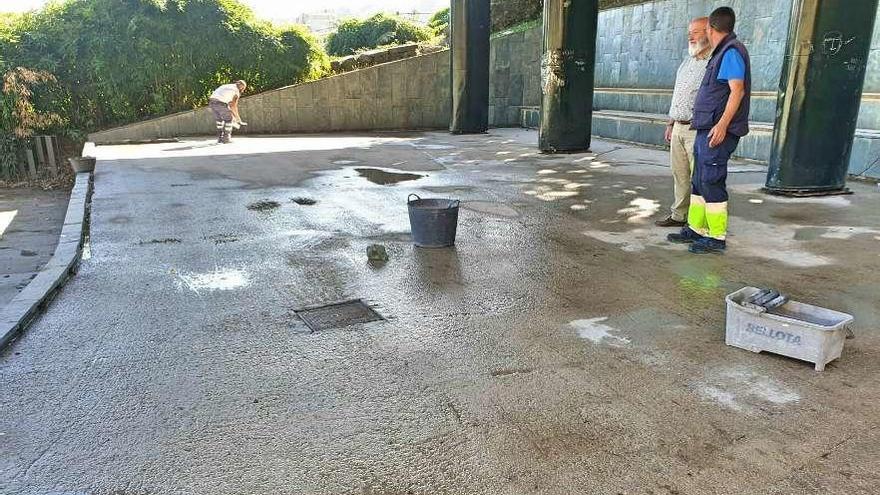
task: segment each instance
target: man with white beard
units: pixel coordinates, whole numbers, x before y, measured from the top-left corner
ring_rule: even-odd
[[[674,180],[674,200],[669,217],[654,223],[661,227],[686,227],[691,191],[691,177],[694,161],[694,144],[696,137],[696,130],[691,130],[691,123],[696,96],[703,80],[711,52],[711,46],[707,36],[708,17],[701,17],[691,21],[688,30],[689,54],[678,68],[669,115],[670,119],[665,130],[665,140],[670,146],[670,156],[672,173]]]

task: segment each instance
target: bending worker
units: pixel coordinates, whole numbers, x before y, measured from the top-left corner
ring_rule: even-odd
[[[244,92],[247,86],[246,82],[241,79],[233,83],[223,85],[214,90],[209,99],[209,106],[215,117],[219,143],[229,143],[230,141],[233,128],[238,128],[243,124],[238,111],[238,103],[242,93]]]
[[[688,214],[688,226],[683,228],[680,233],[669,234],[668,239],[673,242],[691,244],[689,251],[696,254],[721,253],[726,249],[726,239],[728,224],[728,193],[726,187],[727,165],[741,138],[748,134],[751,87],[750,57],[747,50],[734,33],[735,13],[730,7],[720,7],[710,14],[707,32],[713,51],[695,102],[692,126],[697,132],[694,148],[695,167],[692,180],[692,193]]]

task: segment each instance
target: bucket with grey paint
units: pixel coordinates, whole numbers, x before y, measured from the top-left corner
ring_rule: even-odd
[[[455,242],[460,201],[449,199],[423,199],[414,194],[409,194],[407,201],[412,236],[415,246],[423,248],[440,248],[453,246]]]

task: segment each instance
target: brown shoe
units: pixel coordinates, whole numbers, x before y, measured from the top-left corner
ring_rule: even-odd
[[[666,219],[655,221],[655,225],[659,227],[683,227],[687,225],[687,222],[681,221],[676,220],[671,217],[664,218]]]

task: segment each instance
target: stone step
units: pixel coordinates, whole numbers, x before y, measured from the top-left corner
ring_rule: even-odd
[[[600,137],[642,144],[666,147],[663,136],[667,118],[662,114],[606,110],[593,112],[593,134]],[[849,169],[850,175],[880,178],[880,131],[860,129],[856,132]],[[736,157],[764,162],[769,161],[773,130],[773,124],[764,122],[751,122],[750,127],[751,133],[742,140],[736,152]],[[538,128],[540,120],[540,107],[520,107],[521,126],[527,128]]]

